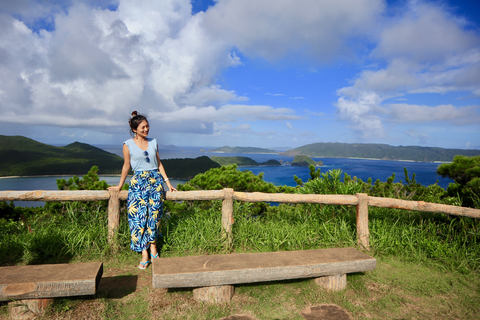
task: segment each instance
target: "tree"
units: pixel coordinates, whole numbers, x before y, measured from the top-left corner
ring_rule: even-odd
[[[462,205],[464,206],[480,208],[480,156],[466,157],[468,156],[455,156],[453,162],[448,164],[443,164],[438,167],[437,172],[440,175],[444,177],[448,177],[454,180],[454,183],[449,184],[447,191],[450,196],[459,196],[462,201]]]
[[[236,191],[251,192],[264,192],[268,193],[283,192],[293,192],[293,188],[286,186],[276,186],[273,184],[263,180],[263,173],[256,175],[249,171],[239,171],[236,163],[218,168],[214,168],[197,175],[186,183],[178,186],[178,190],[182,191],[197,190],[217,190],[225,188],[232,188]]]
[[[88,170],[90,171],[82,177],[74,176],[68,180],[62,179],[57,179],[57,186],[59,190],[105,190],[108,188],[108,184],[105,180],[100,180],[98,174],[99,168],[95,165]],[[101,201],[93,201],[81,202],[77,201],[59,202],[47,202],[44,207],[47,211],[54,212],[65,212],[73,210],[80,212],[88,212],[95,210],[107,211],[107,207],[108,201],[103,200]]]

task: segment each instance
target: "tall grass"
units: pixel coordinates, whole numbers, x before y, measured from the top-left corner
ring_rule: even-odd
[[[463,217],[451,217],[446,215],[369,207],[370,242],[375,256],[398,256],[410,261],[434,264],[447,269],[463,272],[480,271],[480,225],[477,220]],[[307,204],[268,206],[264,212],[258,213],[257,207],[252,203],[234,202],[233,250],[238,252],[259,251],[294,250],[318,248],[356,246],[356,227],[354,207],[343,206]],[[113,254],[107,240],[107,213],[101,210],[83,211],[72,201],[62,215],[46,212],[29,217],[26,221],[0,220],[0,264],[68,262],[73,259],[99,259]],[[221,201],[213,201],[209,203],[187,202],[171,206],[169,211],[162,221],[162,252],[163,256],[221,253],[226,253],[221,227]],[[120,252],[129,252],[129,234],[126,216],[122,215],[118,239]]]
[[[479,271],[480,265],[480,223],[472,218],[454,217],[438,214],[404,211],[400,210],[370,207],[369,216],[370,242],[375,256],[398,256],[408,261],[433,264],[445,269],[462,272]],[[233,250],[238,252],[259,251],[295,250],[319,248],[356,246],[356,224],[354,207],[340,206],[328,206],[304,204],[271,206],[262,214],[252,214],[252,204],[236,202],[234,207]],[[173,214],[164,223],[165,236],[164,255],[182,255],[226,252],[221,235],[221,207],[218,202],[210,208],[204,209],[183,204],[184,210]]]
[[[20,263],[29,264],[52,263],[67,262],[73,259],[92,259],[104,257],[112,252],[107,239],[107,216],[104,204],[95,202],[87,205],[79,202],[67,202],[54,206],[55,210],[51,206],[17,221],[10,219],[0,219],[0,264],[4,265]],[[123,244],[129,237],[126,222],[120,224],[119,241]]]
[[[221,227],[221,201],[186,201],[177,203],[166,202],[166,213],[162,221],[162,237],[160,244],[163,256],[221,253],[231,252],[294,250],[318,248],[356,246],[355,207],[349,206],[302,204],[275,204],[234,202],[233,246],[227,249]],[[64,262],[74,259],[96,259],[111,256],[112,252],[107,240],[107,221],[106,206],[104,202],[69,202],[44,207],[43,212],[30,215],[19,220],[0,219],[0,264]],[[480,267],[480,222],[474,219],[436,214],[369,207],[370,243],[375,256],[397,256],[408,261],[433,264],[445,269],[463,272],[478,272]],[[301,193],[328,193],[351,194],[364,191],[365,184],[354,179],[340,180],[341,171],[332,171],[319,175],[295,190]],[[118,239],[120,254],[128,254],[130,240],[125,208],[123,206]],[[384,192],[396,192],[397,185],[392,184],[384,186],[376,184]],[[431,197],[438,197],[436,192]]]

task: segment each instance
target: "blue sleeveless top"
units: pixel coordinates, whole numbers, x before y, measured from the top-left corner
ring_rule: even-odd
[[[129,150],[130,156],[130,162],[132,171],[145,171],[154,170],[158,169],[158,164],[156,154],[158,150],[157,140],[153,138],[147,138],[148,142],[148,146],[145,151],[136,145],[132,137],[123,143],[126,144]]]

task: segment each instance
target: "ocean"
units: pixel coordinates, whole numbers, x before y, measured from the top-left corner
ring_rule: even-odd
[[[445,189],[452,180],[437,175],[436,170],[440,163],[362,159],[338,158],[314,158],[314,160],[323,162],[323,166],[319,167],[322,173],[334,169],[339,169],[353,177],[355,176],[365,181],[370,177],[375,180],[385,181],[394,173],[396,182],[405,182],[404,175],[404,167],[408,170],[410,177],[415,173],[417,183],[428,185],[436,183]],[[281,166],[255,166],[239,167],[240,170],[250,170],[255,174],[264,173],[264,180],[277,185],[284,185],[295,186],[294,174],[306,182],[309,177],[309,169],[305,167],[295,167],[287,165]],[[258,162],[263,162],[273,159],[285,162],[291,162],[294,157],[275,154],[244,154],[214,153],[198,148],[183,149],[177,148],[159,149],[162,158],[198,157],[203,155],[210,156],[242,156],[251,158]],[[67,179],[72,176],[43,176],[39,177],[16,177],[0,179],[0,190],[57,190],[56,180],[62,178]],[[111,185],[118,184],[119,175],[106,175],[99,177]],[[15,201],[16,206],[42,206],[43,202]],[[117,154],[121,153],[120,148],[105,148],[106,150]],[[177,180],[171,180],[174,186],[185,181]]]

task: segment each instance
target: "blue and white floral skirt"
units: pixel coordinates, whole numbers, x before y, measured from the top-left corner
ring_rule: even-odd
[[[163,204],[165,192],[163,188],[163,179],[158,170],[151,170],[149,171],[136,171],[130,181],[127,203],[128,213],[128,220],[131,236],[131,250],[138,252],[148,249],[151,243],[155,243],[159,234],[159,230],[160,220],[163,215]]]

